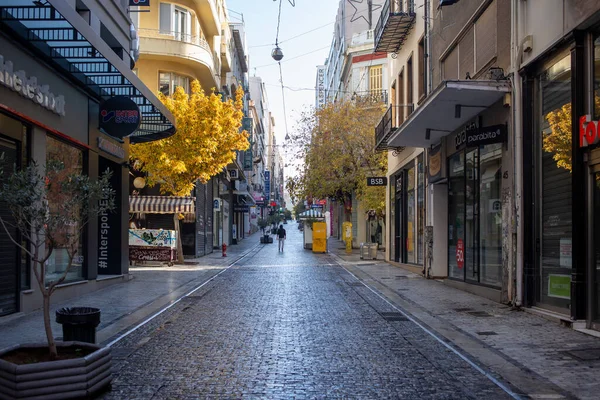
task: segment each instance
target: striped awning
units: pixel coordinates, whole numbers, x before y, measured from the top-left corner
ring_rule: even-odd
[[[317,210],[311,209],[306,211],[305,211],[300,214],[299,215],[299,219],[318,218],[324,218],[324,216],[322,212]]]
[[[129,196],[129,213],[167,214],[173,214],[178,213],[195,215],[195,201],[193,197],[163,196]]]

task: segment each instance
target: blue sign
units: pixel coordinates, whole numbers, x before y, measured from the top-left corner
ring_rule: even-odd
[[[270,171],[266,171],[264,173],[265,187],[266,197],[265,195],[267,201],[268,200],[270,199]]]
[[[460,0],[440,0],[440,7],[447,6],[454,4]]]
[[[218,199],[214,199],[213,204],[213,209],[216,210],[220,211],[220,200]]]

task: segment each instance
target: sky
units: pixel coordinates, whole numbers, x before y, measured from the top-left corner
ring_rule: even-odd
[[[284,85],[295,89],[302,88],[311,90],[295,90],[285,89],[285,98],[288,132],[292,133],[300,112],[315,104],[316,66],[324,64],[333,36],[334,26],[339,0],[293,0],[295,7],[291,5],[290,0],[282,0],[281,20],[279,34],[279,46],[285,55],[281,62]],[[230,20],[234,21],[240,17],[237,13],[243,13],[249,57],[249,76],[260,76],[265,84],[270,108],[275,118],[275,131],[278,144],[284,144],[285,133],[284,112],[278,64],[271,58],[271,52],[275,45],[279,4],[279,0],[226,0]],[[286,167],[286,175],[291,173]]]

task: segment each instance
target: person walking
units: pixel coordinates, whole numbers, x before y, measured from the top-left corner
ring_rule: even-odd
[[[277,232],[279,247],[279,251],[283,252],[284,246],[284,242],[286,238],[286,230],[284,229],[282,224],[281,224]]]

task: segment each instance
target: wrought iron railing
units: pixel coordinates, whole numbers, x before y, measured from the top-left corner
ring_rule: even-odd
[[[352,95],[352,99],[358,101],[362,102],[377,103],[388,103],[388,94],[387,90],[369,90],[371,91],[356,92]]]
[[[375,48],[377,46],[381,39],[384,30],[389,19],[391,15],[404,14],[414,14],[415,10],[415,4],[414,0],[386,0],[383,7],[375,29],[374,34]]]
[[[396,128],[394,118],[393,106],[390,106],[385,113],[379,123],[375,129],[376,142],[375,142],[378,147],[386,137],[392,130]]]

